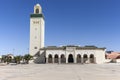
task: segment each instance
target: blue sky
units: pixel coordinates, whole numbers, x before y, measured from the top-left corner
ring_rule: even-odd
[[[36,3],[40,3],[42,7],[45,18],[45,45],[47,46],[51,46],[51,45],[55,46],[64,45],[82,45],[80,46],[89,45],[94,45],[100,47],[106,47],[108,51],[109,50],[120,51],[120,4],[120,0],[0,0],[0,55],[5,54],[12,53],[16,55],[22,54],[21,55],[28,53],[29,45],[29,31],[30,27],[29,23],[30,19],[30,14],[33,13],[33,8]]]

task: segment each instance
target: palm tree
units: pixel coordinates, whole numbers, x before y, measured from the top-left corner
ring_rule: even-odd
[[[10,56],[6,56],[6,61],[8,65],[12,60],[12,57]]]
[[[16,64],[20,64],[21,59],[22,61],[22,56],[18,55],[20,56],[16,56],[15,55],[14,60]]]
[[[6,61],[8,65],[12,60],[12,57],[8,55],[4,55],[3,57],[2,55],[1,62],[6,63]]]
[[[1,59],[1,62],[6,63],[6,55],[3,55]]]
[[[27,64],[29,64],[29,60],[30,60],[34,57],[29,54],[25,54],[27,55],[24,55],[24,59]]]

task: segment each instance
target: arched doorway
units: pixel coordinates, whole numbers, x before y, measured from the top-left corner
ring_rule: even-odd
[[[94,55],[92,53],[90,56],[90,63],[95,63],[94,59]]]
[[[77,56],[77,63],[81,63],[81,55],[79,53]]]
[[[66,59],[63,53],[61,56],[61,63],[66,63]]]
[[[57,53],[54,57],[54,63],[58,63],[58,56]]]
[[[74,62],[73,55],[71,53],[68,57],[68,63],[73,63]]]
[[[87,54],[84,54],[83,57],[83,62],[86,63],[87,63],[88,59],[88,58]]]
[[[52,55],[50,53],[48,56],[48,63],[52,63]]]

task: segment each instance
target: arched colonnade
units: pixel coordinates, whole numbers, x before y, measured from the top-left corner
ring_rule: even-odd
[[[86,55],[88,54],[80,55],[82,54],[77,54],[75,58],[73,54],[69,54],[66,58],[65,54],[60,54],[62,55],[54,54],[56,55],[49,54],[47,58],[46,59],[46,63],[96,63],[96,58],[94,54]]]

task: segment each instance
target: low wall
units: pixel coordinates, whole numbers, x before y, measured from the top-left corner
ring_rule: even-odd
[[[105,59],[105,63],[109,63],[112,59]],[[120,63],[120,59],[116,59],[116,62],[119,63]]]

